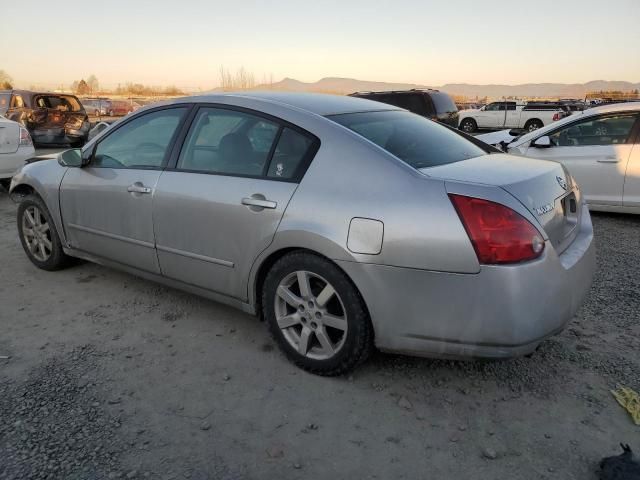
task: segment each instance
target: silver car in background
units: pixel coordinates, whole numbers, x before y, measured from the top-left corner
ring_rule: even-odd
[[[308,94],[244,93],[193,97],[147,107],[122,120],[80,150],[68,150],[56,160],[41,161],[24,167],[11,184],[12,195],[21,199],[16,222],[26,254],[35,265],[48,271],[62,268],[70,257],[79,257],[199,294],[262,316],[285,355],[302,368],[325,376],[344,373],[365,359],[374,346],[381,350],[426,356],[503,358],[532,353],[542,340],[560,331],[576,312],[590,286],[595,267],[592,225],[579,189],[562,164],[509,156],[451,129],[398,108],[358,98]]]

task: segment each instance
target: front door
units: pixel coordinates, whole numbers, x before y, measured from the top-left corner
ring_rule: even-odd
[[[107,134],[97,145],[89,164],[82,168],[70,168],[64,176],[61,187],[61,209],[64,228],[69,242],[72,248],[149,272],[160,273],[155,249],[152,211],[154,193],[162,170],[166,163],[172,141],[188,107],[174,107],[157,110],[135,117]]]
[[[197,112],[174,169],[165,171],[160,178],[154,201],[154,218],[158,256],[163,275],[199,287],[244,300],[247,295],[247,279],[254,260],[271,242],[288,203],[297,187],[297,183],[313,153],[314,138],[294,127],[244,111],[203,106]]]
[[[479,128],[484,128],[493,129],[502,127],[504,124],[506,109],[504,102],[493,102],[484,107],[477,116],[477,124]]]
[[[611,114],[591,117],[564,126],[549,135],[552,147],[546,148],[528,147],[527,156],[558,161],[564,164],[578,183],[588,203],[594,205],[622,205],[625,174],[633,145],[631,141],[631,133],[637,117],[635,114]]]

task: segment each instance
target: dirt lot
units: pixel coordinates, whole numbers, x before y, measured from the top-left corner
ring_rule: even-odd
[[[14,222],[15,205],[0,192],[0,354],[11,358],[0,360],[0,478],[143,478],[180,479],[293,478],[346,479],[375,478],[590,479],[601,456],[618,453],[618,442],[627,442],[640,451],[640,431],[608,391],[618,383],[640,389],[640,217],[594,215],[600,267],[587,303],[564,333],[544,343],[534,357],[502,362],[448,362],[377,354],[351,377],[330,379],[308,375],[289,364],[273,345],[264,326],[254,318],[227,307],[92,264],[80,264],[57,274],[39,271],[29,263],[20,246]]]

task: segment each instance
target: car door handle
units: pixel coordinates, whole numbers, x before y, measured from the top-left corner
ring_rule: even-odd
[[[275,209],[277,206],[277,202],[272,201],[264,199],[254,198],[250,197],[246,197],[241,200],[242,205],[258,207],[262,208]]]
[[[137,182],[127,187],[127,192],[133,193],[148,194],[152,192],[152,188],[146,187],[142,184],[139,182]]]
[[[610,156],[608,157],[607,157],[600,159],[597,160],[598,163],[618,163],[619,161],[619,159],[615,156]]]

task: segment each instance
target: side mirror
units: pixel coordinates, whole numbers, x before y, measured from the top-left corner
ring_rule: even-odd
[[[82,153],[81,149],[72,149],[62,152],[58,157],[58,161],[60,165],[68,167],[80,167],[83,165],[82,160]]]
[[[540,137],[532,142],[532,146],[538,148],[548,148],[552,146],[551,140],[550,140],[549,136],[544,136]]]

